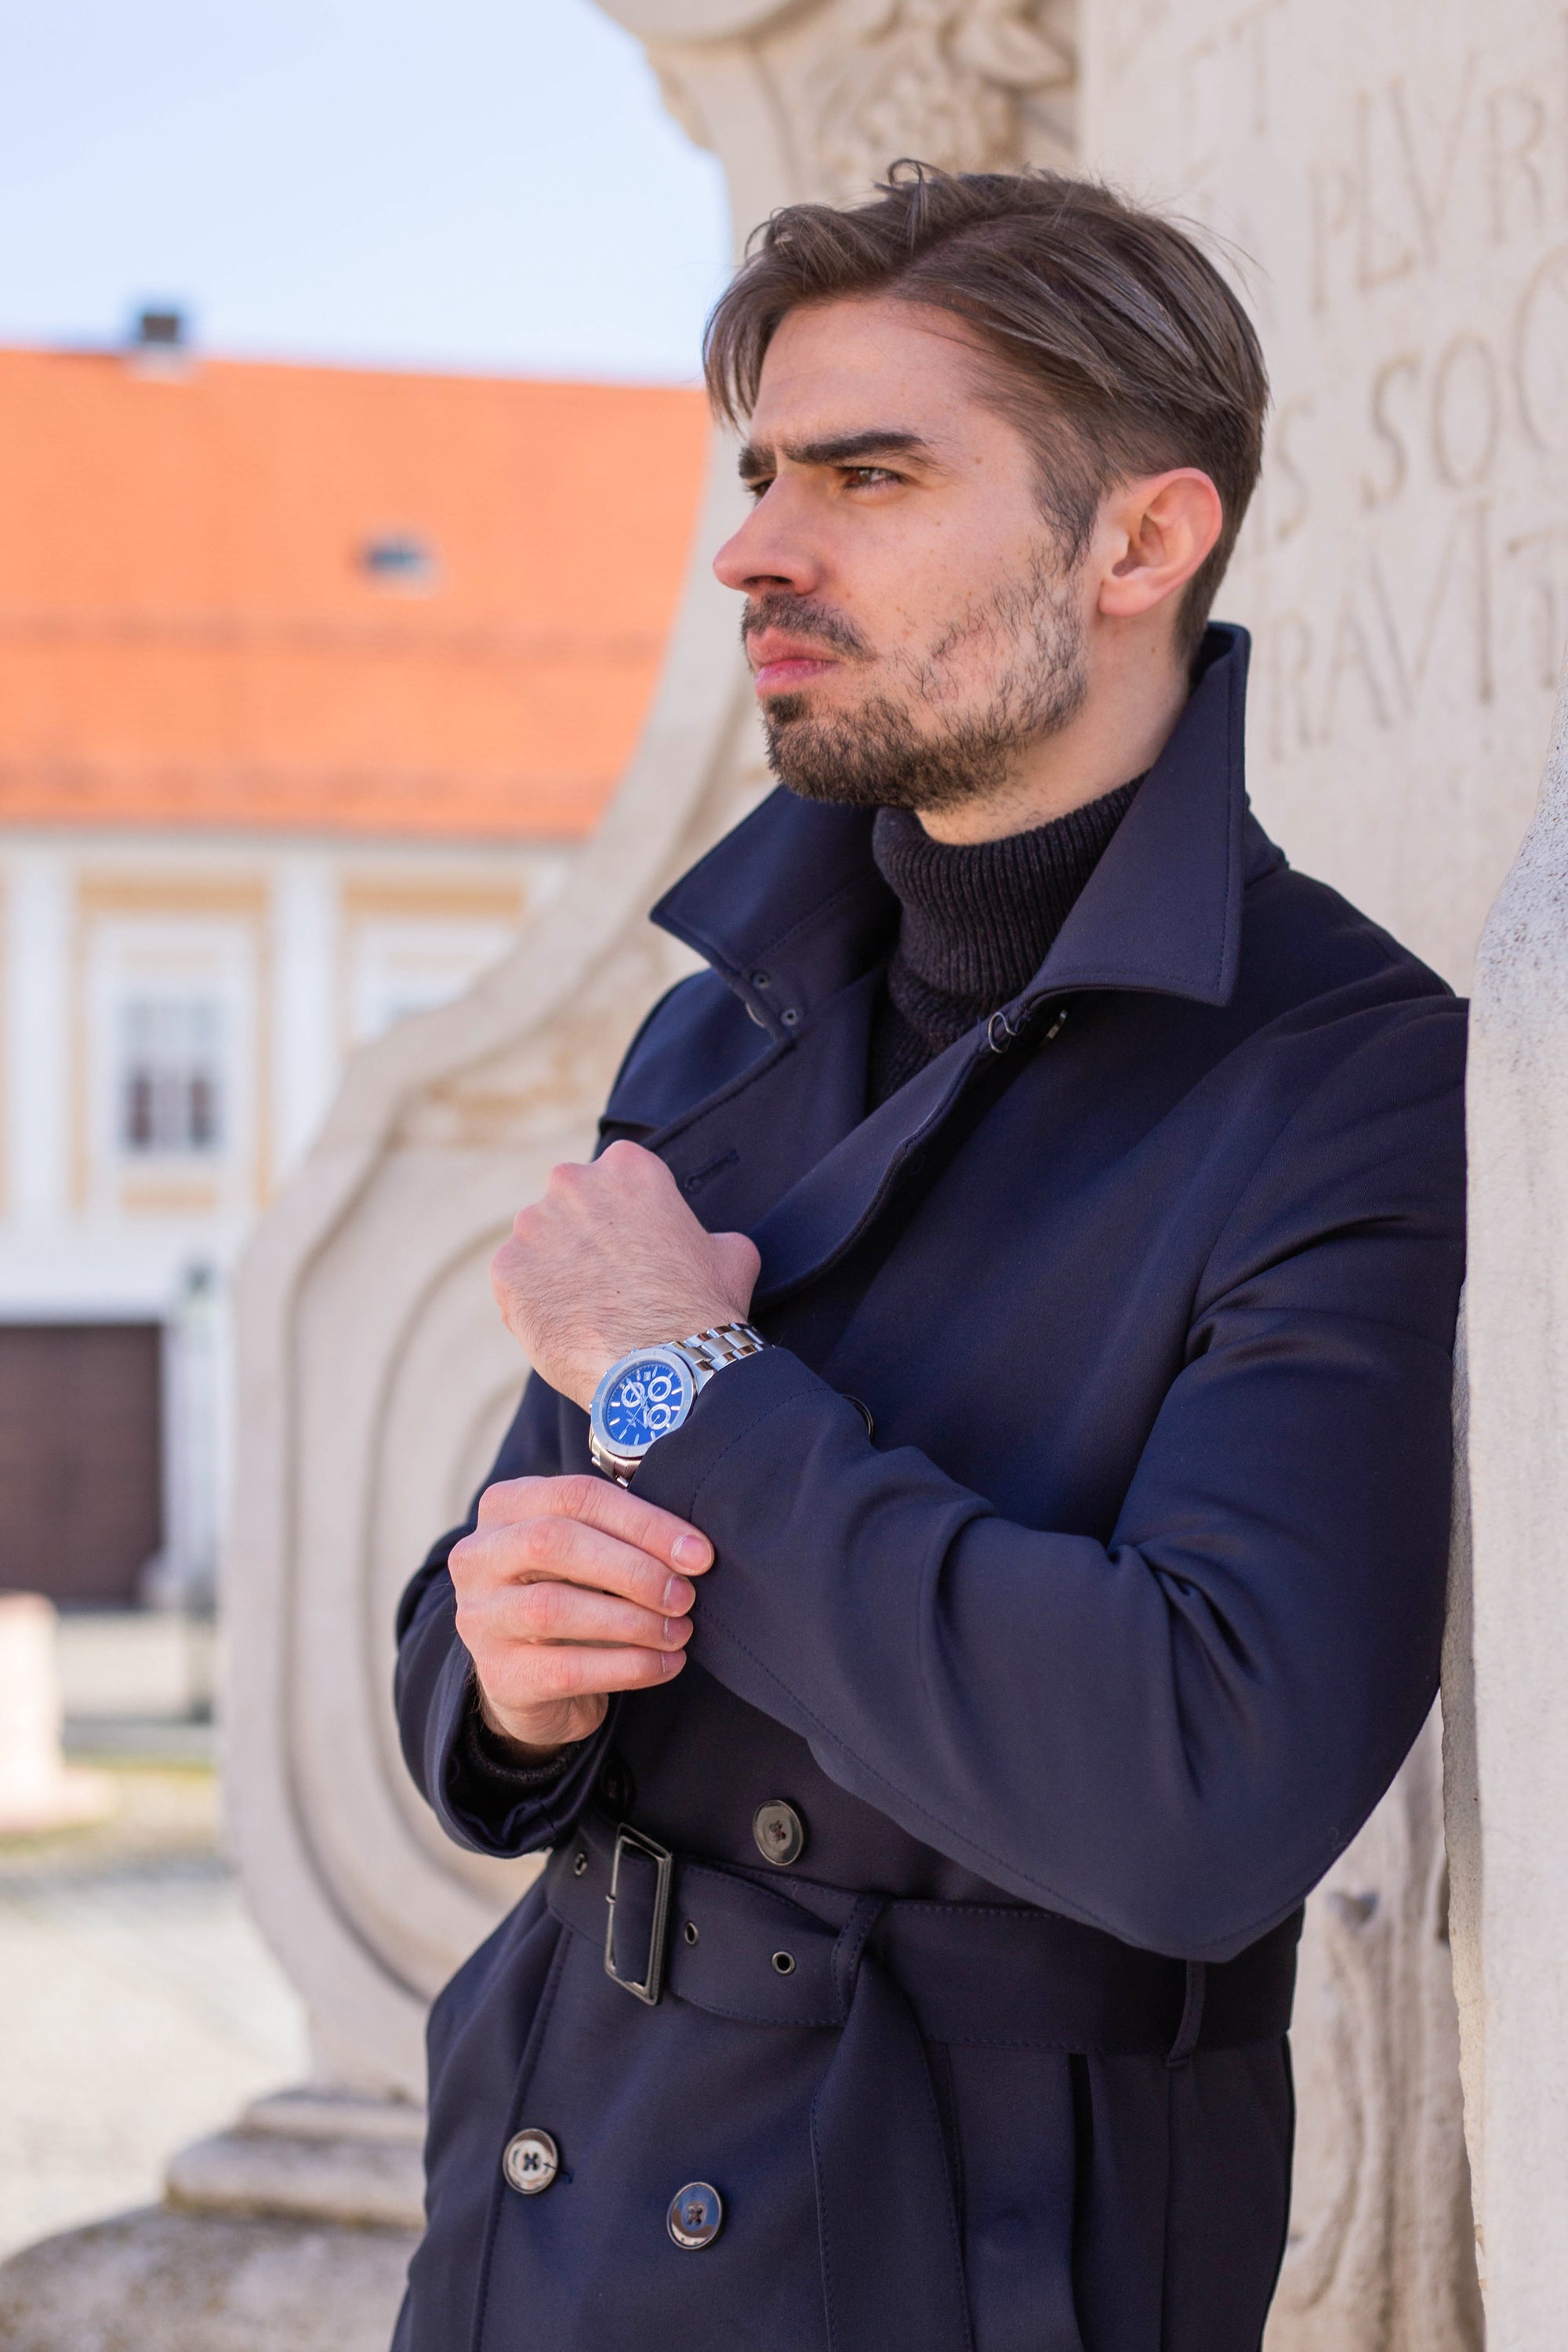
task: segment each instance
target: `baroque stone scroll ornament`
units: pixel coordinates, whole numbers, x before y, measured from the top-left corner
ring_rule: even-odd
[[[1071,147],[1070,100],[1075,76],[1071,0],[829,0],[816,6],[780,5],[777,0],[608,0],[613,13],[645,41],[669,107],[694,138],[721,152],[738,198],[747,175],[737,150],[754,137],[758,112],[769,117],[794,196],[835,200],[866,190],[901,155],[913,155],[948,169],[1011,167],[1027,160],[1066,162]],[[751,226],[736,202],[740,235]]]
[[[852,0],[843,11],[845,38],[820,56],[808,71],[803,90],[818,173],[834,193],[849,194],[875,183],[895,156],[910,152],[943,168],[976,170],[1016,165],[1021,152],[1020,100],[1026,94],[1064,89],[1072,82],[1073,60],[1066,42],[1016,0],[983,0],[979,6],[952,5],[950,0]]]

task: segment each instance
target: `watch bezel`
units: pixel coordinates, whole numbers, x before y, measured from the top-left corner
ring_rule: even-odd
[[[681,1426],[694,1404],[699,1387],[696,1370],[683,1350],[674,1343],[655,1343],[630,1350],[616,1360],[606,1370],[594,1394],[590,1409],[591,1432],[601,1452],[619,1464],[638,1465],[659,1439]],[[681,1402],[669,1427],[638,1445],[629,1445],[611,1436],[605,1423],[605,1407],[616,1382],[632,1366],[653,1360],[662,1363],[677,1374],[682,1385]]]

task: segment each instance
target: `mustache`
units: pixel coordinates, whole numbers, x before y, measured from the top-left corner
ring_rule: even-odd
[[[747,599],[742,614],[741,633],[743,646],[755,635],[773,626],[794,636],[815,641],[833,650],[852,656],[867,656],[871,649],[850,624],[826,604],[785,591]]]

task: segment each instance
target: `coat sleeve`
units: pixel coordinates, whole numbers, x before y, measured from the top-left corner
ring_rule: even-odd
[[[804,1737],[830,1778],[1007,1891],[1144,1947],[1194,1958],[1226,1959],[1290,1913],[1362,1825],[1415,1738],[1436,1689],[1449,1517],[1451,1350],[1462,1251],[1461,1021],[1451,1005],[1446,1018],[1398,1025],[1344,1061],[1288,1122],[1237,1202],[1197,1288],[1184,1365],[1159,1409],[1108,1543],[1010,1523],[916,1450],[877,1451],[855,1410],[782,1348],[724,1370],[638,1472],[636,1490],[705,1529],[718,1554],[699,1599],[691,1654],[736,1693]]]
[[[595,1736],[565,1748],[553,1765],[513,1770],[489,1761],[475,1734],[477,1706],[471,1661],[456,1631],[456,1598],[447,1563],[452,1547],[477,1524],[478,1497],[465,1523],[440,1538],[406,1590],[398,1611],[395,1701],[403,1751],[409,1771],[449,1835],[461,1844],[495,1855],[517,1855],[550,1846],[576,1816],[588,1797],[611,1734],[615,1706]],[[561,1398],[534,1375],[484,1486],[514,1477],[558,1475],[563,1467],[560,1438]]]

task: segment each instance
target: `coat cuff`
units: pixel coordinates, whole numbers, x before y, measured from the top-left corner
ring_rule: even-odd
[[[833,1390],[788,1349],[771,1347],[721,1370],[701,1390],[685,1423],[652,1447],[632,1480],[633,1491],[678,1516],[690,1519],[717,1541],[714,1529],[701,1517],[701,1493],[711,1483],[710,1507],[723,1516],[731,1478],[739,1477],[743,1488],[748,1474],[748,1441],[774,1412],[811,1398],[847,1416],[847,1424],[864,1439],[866,1425],[857,1406]]]
[[[475,1716],[472,1662],[456,1636],[454,1623],[425,1729],[425,1771],[419,1776],[438,1820],[455,1841],[483,1853],[510,1857],[548,1847],[569,1827],[588,1800],[608,1744],[616,1710],[614,1700],[598,1732],[563,1751],[560,1763],[536,1768],[474,1769],[469,1725]],[[455,1597],[447,1591],[440,1614],[455,1619]]]

